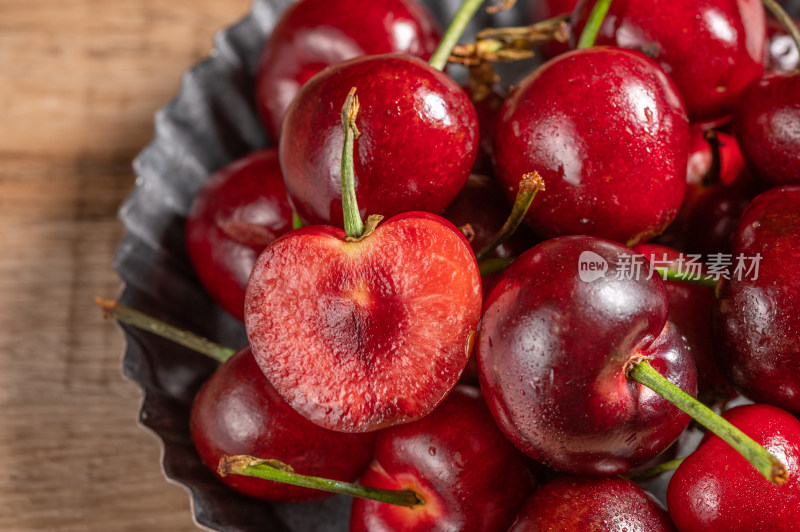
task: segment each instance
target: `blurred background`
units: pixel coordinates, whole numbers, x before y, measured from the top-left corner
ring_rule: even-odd
[[[165,481],[159,469],[159,446],[155,438],[136,425],[140,394],[136,385],[120,377],[123,337],[114,323],[104,320],[92,300],[95,295],[112,298],[120,292],[120,282],[112,268],[112,259],[123,232],[115,213],[135,182],[130,162],[152,137],[154,113],[177,93],[182,73],[211,50],[214,33],[247,14],[250,0],[113,0],[0,0],[0,472],[0,531],[146,530],[151,531],[194,531],[187,493]]]

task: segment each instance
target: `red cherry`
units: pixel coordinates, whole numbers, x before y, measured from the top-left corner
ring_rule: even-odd
[[[800,52],[783,24],[775,18],[769,17],[767,20],[767,33],[766,70],[769,72],[790,72],[800,67]],[[800,25],[800,19],[793,19],[795,25]]]
[[[800,74],[770,74],[752,83],[744,90],[734,113],[734,128],[743,154],[751,171],[766,184],[773,186],[788,184],[800,184],[800,121]]]
[[[647,461],[667,448],[687,426],[690,418],[653,391],[627,379],[626,372],[631,361],[648,356],[654,368],[689,394],[696,394],[696,375],[693,361],[677,329],[667,322],[668,300],[662,281],[656,275],[648,278],[649,264],[646,258],[621,245],[586,236],[561,237],[539,244],[515,260],[504,272],[487,299],[477,346],[481,386],[493,415],[507,437],[524,452],[536,460],[558,470],[578,474],[620,474]],[[626,257],[638,257],[643,275],[629,279],[617,279],[614,271]],[[579,263],[596,264],[598,268],[580,270]],[[603,275],[603,263],[611,270]]]
[[[598,478],[594,477],[561,477],[538,489],[525,503],[515,523],[508,532],[593,532],[597,531],[656,532],[669,532],[675,530],[666,512],[651,495],[636,484],[621,477]]]
[[[534,487],[533,464],[506,440],[498,429],[477,389],[458,385],[442,404],[428,416],[415,422],[381,431],[376,438],[375,459],[361,478],[361,483],[367,486],[389,489],[413,489],[425,502],[424,507],[408,508],[359,499],[354,499],[350,525],[351,532],[432,532],[457,530],[461,532],[494,532],[508,529],[518,508]]]
[[[284,122],[280,148],[281,164],[290,198],[302,219],[309,223],[342,224],[341,189],[341,159],[342,143],[340,113],[341,104],[351,87],[358,86],[362,108],[358,125],[361,135],[356,142],[355,168],[357,196],[362,215],[372,213],[389,216],[413,210],[442,212],[466,182],[476,158],[479,142],[478,123],[474,108],[465,92],[449,77],[419,60],[396,55],[365,57],[342,63],[321,73],[303,87],[289,109]]]
[[[733,243],[734,261],[741,255],[743,268],[739,273],[733,272],[729,281],[723,283],[713,316],[717,363],[729,382],[740,392],[755,401],[768,403],[792,410],[800,410],[800,286],[796,281],[794,265],[800,263],[800,186],[787,186],[769,190],[754,199],[742,216]],[[752,259],[760,255],[760,259],[756,264]]]
[[[538,23],[562,15],[570,15],[576,6],[579,0],[529,0],[529,19],[531,23]],[[554,40],[547,43],[541,47],[541,56],[545,59],[549,59],[566,52],[570,50],[569,42],[562,43]]]
[[[788,413],[778,408],[765,405],[749,405],[728,410],[723,416],[740,429],[781,459],[786,466],[789,480],[782,486],[773,486],[754,470],[747,461],[716,436],[707,437],[695,452],[688,456],[678,468],[670,481],[667,493],[669,512],[678,529],[684,532],[764,532],[795,531],[800,520],[800,422]]]
[[[216,472],[219,461],[223,455],[250,454],[282,461],[299,473],[352,482],[364,469],[372,458],[374,434],[347,434],[326,430],[306,420],[285,403],[264,377],[257,365],[249,348],[244,348],[220,366],[200,389],[192,405],[190,426],[192,438],[203,463],[228,485],[241,493],[261,499],[276,501],[295,501],[315,499],[329,495],[324,492],[239,475],[221,476]]]
[[[375,231],[358,242],[346,242],[344,230],[314,225],[289,233],[269,246],[258,259],[247,287],[245,324],[256,361],[283,398],[302,415],[321,426],[335,430],[354,432],[369,431],[417,419],[429,413],[456,383],[467,362],[480,316],[481,304],[480,274],[470,246],[455,226],[433,214],[418,212],[397,216],[379,225]]]
[[[292,213],[280,170],[277,148],[271,148],[253,153],[226,166],[211,176],[198,192],[193,202],[186,226],[186,247],[193,266],[205,289],[219,305],[236,318],[243,321],[245,288],[251,271],[258,255],[267,245],[292,228]]]
[[[642,0],[613,1],[596,40],[596,45],[612,45],[639,50],[655,59],[675,82],[685,103],[689,118],[694,122],[710,122],[722,120],[730,114],[737,98],[746,85],[763,74],[765,60],[766,18],[761,0],[676,0],[668,2],[654,2]],[[596,0],[581,0],[573,14],[573,38],[578,39]]]
[[[326,0],[301,0],[287,9],[276,26],[261,56],[256,83],[256,98],[263,121],[271,138],[277,141],[283,116],[301,86],[314,75],[328,66],[363,55],[389,53],[409,54],[427,60],[435,49],[439,38],[436,21],[423,5],[409,0],[338,0],[334,2]]]
[[[520,175],[536,170],[541,174],[547,186],[525,219],[532,228],[546,237],[567,234],[587,234],[633,244],[659,234],[677,214],[684,195],[689,136],[685,112],[673,84],[655,63],[641,54],[617,48],[593,48],[569,52],[548,62],[526,78],[501,109],[495,133],[494,144],[497,172],[506,189],[515,193]]]

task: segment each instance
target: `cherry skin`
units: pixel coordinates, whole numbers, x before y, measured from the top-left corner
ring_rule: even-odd
[[[697,368],[698,399],[706,405],[712,405],[730,400],[735,394],[722,375],[715,361],[711,329],[711,313],[716,299],[713,290],[707,287],[674,281],[664,281],[669,300],[669,320],[677,326],[687,341]],[[679,252],[668,247],[654,244],[639,244],[632,249],[642,254],[658,266],[686,272],[689,258]],[[704,268],[696,273],[703,273]]]
[[[332,2],[325,0],[301,0],[287,9],[276,26],[269,41],[262,52],[256,82],[256,99],[264,124],[271,138],[277,141],[283,116],[301,86],[314,75],[328,66],[363,55],[389,53],[409,54],[427,60],[433,52],[439,40],[437,23],[424,6],[412,0],[339,0]]]
[[[626,372],[630,361],[646,357],[657,371],[691,395],[696,395],[696,372],[693,360],[678,330],[668,322],[668,296],[658,275],[648,278],[649,264],[646,258],[623,246],[588,236],[569,236],[546,241],[523,254],[506,269],[486,301],[477,345],[481,387],[496,421],[510,441],[535,460],[561,471],[576,474],[621,474],[653,458],[669,446],[687,426],[690,418],[651,390],[627,379]],[[642,275],[633,279],[616,279],[615,268],[635,255],[642,266]],[[581,281],[579,260],[602,264],[605,260],[610,271],[586,270]]]
[[[466,239],[450,222],[427,212],[401,214],[380,224],[376,230],[358,242],[346,242],[343,230],[327,226],[309,226],[288,234],[271,244],[259,257],[247,287],[245,325],[257,363],[280,395],[299,413],[322,427],[347,432],[364,432],[415,420],[428,414],[455,385],[468,360],[480,317],[482,299],[478,266]]]
[[[197,193],[186,223],[186,246],[192,264],[205,289],[220,306],[237,319],[243,320],[245,287],[256,258],[267,245],[292,228],[292,213],[280,169],[277,148],[272,148],[255,152],[226,166],[210,177]]]
[[[776,186],[788,184],[800,184],[800,102],[800,74],[770,74],[752,83],[744,90],[734,113],[734,127],[739,143],[748,166],[754,175],[770,186]]]
[[[692,122],[716,122],[729,116],[737,98],[747,84],[763,74],[765,59],[766,15],[760,0],[677,0],[669,2],[653,2],[642,0],[621,0],[612,3],[596,40],[596,45],[614,45],[641,51],[655,59],[676,83]],[[573,14],[573,39],[579,38],[595,0],[581,0]]]
[[[723,281],[713,316],[717,363],[728,381],[740,392],[754,401],[767,403],[791,410],[800,410],[800,285],[796,282],[795,265],[800,263],[800,186],[788,186],[771,189],[754,199],[742,216],[733,243],[734,259],[740,255],[747,259],[760,255],[757,272],[743,269],[740,276],[734,272],[729,281]],[[745,260],[743,266],[752,266],[751,261]]]
[[[656,64],[640,53],[616,48],[595,48],[569,52],[550,61],[528,76],[501,109],[494,138],[495,159],[498,176],[511,196],[515,195],[520,175],[536,170],[548,185],[526,217],[527,224],[544,237],[572,234],[589,234],[633,245],[659,234],[677,214],[684,195],[689,138],[688,122],[682,104],[673,84]]]
[[[360,480],[363,485],[388,489],[412,489],[425,500],[424,506],[409,509],[356,498],[353,503],[350,526],[351,532],[433,532],[457,530],[461,532],[494,532],[508,529],[520,505],[533,490],[538,467],[506,440],[496,425],[477,389],[459,384],[431,415],[413,423],[390,428],[377,434],[375,449],[375,458]]]
[[[360,475],[372,458],[374,434],[348,434],[326,430],[306,420],[285,403],[265,378],[258,367],[249,348],[245,348],[239,351],[217,369],[198,392],[192,405],[190,425],[193,442],[204,464],[226,484],[241,493],[261,499],[275,501],[296,501],[316,499],[329,495],[323,492],[240,475],[219,476],[216,469],[223,454],[233,455],[244,454],[279,460],[289,465],[299,473],[352,482]]]
[[[467,180],[476,158],[479,142],[477,115],[467,94],[449,77],[417,59],[395,55],[380,55],[355,59],[327,69],[308,82],[300,91],[290,107],[284,120],[280,146],[281,165],[291,200],[301,218],[308,223],[342,225],[341,188],[341,160],[342,144],[340,106],[352,87],[357,86],[362,107],[358,125],[361,134],[355,143],[356,196],[362,214],[371,213],[389,216],[413,210],[441,213],[454,198]]]
[[[675,530],[666,512],[649,493],[633,482],[620,477],[561,477],[539,488],[525,503],[509,532],[671,532]]]
[[[775,486],[763,478],[750,464],[728,445],[716,436],[708,435],[695,452],[688,456],[675,472],[668,485],[667,498],[670,515],[678,529],[683,532],[738,532],[795,531],[800,520],[800,422],[790,414],[778,408],[766,405],[749,405],[734,408],[722,414],[725,418],[776,456],[786,465],[789,477],[787,484]]]

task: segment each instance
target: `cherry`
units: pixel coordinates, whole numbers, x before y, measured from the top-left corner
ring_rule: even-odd
[[[800,410],[800,286],[795,282],[794,267],[800,260],[800,186],[787,186],[769,190],[754,199],[742,216],[733,243],[734,258],[742,257],[743,270],[732,272],[731,280],[721,282],[719,299],[714,309],[713,318],[717,363],[728,381],[741,393],[758,402],[764,402],[792,410]]]
[[[524,504],[515,523],[508,532],[592,532],[600,530],[610,532],[658,532],[675,530],[666,512],[653,498],[650,494],[633,482],[620,477],[599,478],[595,477],[562,477],[550,482],[537,490]]]
[[[317,475],[350,482],[356,479],[372,459],[374,434],[349,434],[327,430],[310,422],[298,414],[282,399],[262,374],[249,348],[243,348],[221,365],[206,382],[196,396],[192,405],[190,423],[193,442],[204,464],[228,485],[241,493],[261,499],[277,501],[294,501],[315,499],[328,495],[324,492],[243,476],[222,476],[217,473],[218,463],[224,455],[248,454],[269,457],[286,463],[299,473]]]
[[[301,86],[314,75],[328,66],[363,55],[389,53],[407,54],[428,60],[438,41],[437,23],[425,7],[411,0],[372,0],[368,2],[357,0],[301,0],[287,9],[276,26],[261,56],[256,83],[256,98],[263,121],[271,138],[277,141],[283,116]]]
[[[245,324],[256,361],[279,394],[299,413],[322,427],[348,432],[363,432],[412,421],[428,414],[455,385],[468,360],[480,316],[482,298],[477,263],[466,239],[454,225],[432,213],[404,213],[375,226],[380,219],[372,217],[364,228],[354,195],[353,152],[358,101],[351,90],[341,114],[345,130],[341,172],[345,214],[345,231],[327,225],[301,228],[272,243],[258,258],[246,290]]]
[[[493,415],[507,437],[524,452],[536,460],[558,470],[578,474],[620,474],[647,461],[667,448],[687,426],[690,419],[660,396],[625,377],[632,361],[648,357],[652,366],[692,395],[696,390],[695,366],[677,329],[668,322],[668,298],[661,279],[647,276],[649,265],[644,257],[618,244],[584,236],[569,236],[543,242],[520,256],[505,271],[487,299],[477,346],[481,386]],[[643,275],[635,279],[617,279],[613,272],[602,276],[602,269],[584,270],[584,282],[579,275],[579,261],[613,269],[627,256],[641,258]]]
[[[694,122],[716,122],[730,115],[737,98],[747,84],[761,75],[764,69],[766,28],[764,8],[759,0],[677,0],[669,2],[652,2],[641,0],[613,1],[598,36],[597,45],[613,45],[639,50],[654,58],[676,83],[685,104],[690,119]],[[581,0],[573,14],[573,39],[579,35],[596,0]]]
[[[714,404],[731,399],[735,394],[725,380],[715,362],[711,330],[711,312],[716,299],[713,290],[703,286],[673,281],[665,281],[664,286],[667,292],[669,303],[668,319],[677,326],[686,339],[697,368],[698,397],[704,404]],[[686,271],[689,258],[677,251],[667,247],[653,244],[641,244],[632,248],[646,257],[655,265]]]
[[[529,0],[529,19],[531,23],[536,23],[551,19],[561,15],[565,15],[569,16],[577,5],[578,0]],[[569,51],[570,47],[568,42],[562,43],[555,41],[550,41],[539,48],[543,58],[548,59]]]
[[[282,167],[291,200],[301,218],[308,223],[326,223],[339,226],[342,222],[340,168],[342,143],[337,110],[352,86],[358,86],[365,107],[359,120],[360,137],[356,143],[357,153],[355,158],[356,192],[362,215],[368,212],[390,216],[411,210],[421,210],[439,213],[452,201],[468,178],[477,154],[479,139],[477,116],[468,96],[452,79],[419,60],[399,55],[381,55],[361,58],[338,64],[315,77],[302,88],[290,107],[284,121],[280,146]]]
[[[251,271],[258,255],[267,245],[292,228],[292,214],[279,165],[277,149],[271,148],[255,152],[224,167],[209,178],[195,196],[186,224],[186,247],[193,266],[205,289],[219,305],[236,318],[243,321],[245,288]]]
[[[795,531],[800,518],[800,422],[788,413],[778,408],[765,405],[750,405],[733,408],[725,413],[724,417],[782,459],[787,468],[789,479],[783,486],[773,486],[754,471],[745,460],[714,435],[708,435],[698,449],[684,460],[671,479],[667,493],[669,513],[679,530],[687,532],[778,531]]]
[[[514,192],[520,175],[536,169],[548,185],[525,220],[535,231],[546,237],[568,234],[589,234],[632,244],[640,242],[659,234],[675,218],[684,195],[689,136],[687,117],[674,85],[656,64],[640,53],[616,48],[593,48],[569,52],[550,61],[528,76],[501,109],[494,138],[497,174],[508,191]]]
[[[800,184],[800,103],[800,73],[790,74],[770,74],[752,83],[744,90],[734,113],[734,128],[743,154],[751,171],[764,182],[771,186],[787,184]]]
[[[430,415],[416,422],[387,429],[377,434],[374,460],[360,480],[364,485],[388,489],[412,489],[425,501],[422,507],[409,508],[354,498],[350,527],[351,532],[410,531],[431,532],[457,530],[463,532],[494,532],[508,529],[520,505],[533,489],[536,470],[528,459],[508,442],[498,429],[477,389],[460,385]]]
[[[699,209],[698,204],[707,203],[706,196],[713,194],[725,185],[735,182],[745,169],[745,163],[735,137],[723,132],[706,130],[696,125],[690,128],[690,146],[686,178],[686,191],[679,213],[667,229],[658,239],[659,243],[682,250],[687,250],[691,239],[697,234],[689,228],[692,218],[696,213],[703,217],[708,212],[708,204]],[[717,217],[711,220],[712,224],[716,223]]]

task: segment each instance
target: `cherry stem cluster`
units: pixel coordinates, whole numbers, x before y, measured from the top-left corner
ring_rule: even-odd
[[[96,297],[95,302],[104,312],[107,317],[112,317],[121,322],[152,333],[203,354],[220,362],[224,362],[236,353],[235,349],[222,346],[193,333],[181,329],[117,302]]]
[[[793,40],[799,52],[800,52],[800,31],[792,19],[776,0],[761,0],[766,9],[771,12],[773,16],[780,21],[783,26],[787,31]]]
[[[578,41],[576,48],[581,49],[588,48],[594,46],[597,36],[604,20],[610,8],[612,0],[598,0],[590,13],[583,31]]]
[[[788,475],[785,465],[771,453],[729,422],[679,388],[664,377],[645,359],[636,362],[632,362],[627,374],[628,378],[637,382],[651,389],[666,399],[730,445],[746,459],[768,480],[776,485],[783,485],[788,479]]]
[[[233,474],[255,477],[272,481],[339,494],[362,498],[411,508],[424,505],[424,501],[418,494],[411,490],[389,490],[369,487],[358,484],[299,474],[286,464],[276,460],[266,460],[244,455],[232,456],[224,455],[220,460],[217,473],[222,477]]]
[[[438,46],[431,57],[429,64],[434,68],[441,71],[445,68],[452,51],[463,34],[467,26],[485,0],[465,0],[454,16],[449,26],[445,32]]]

